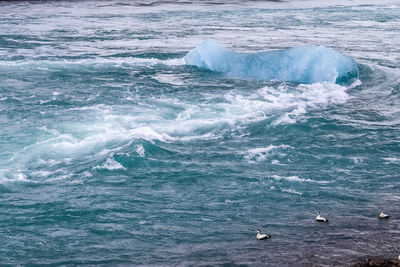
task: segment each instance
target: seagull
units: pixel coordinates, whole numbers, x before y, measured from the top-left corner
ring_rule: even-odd
[[[316,221],[321,222],[328,222],[328,219],[324,218],[320,216],[320,211],[318,211],[318,214],[316,218]]]
[[[268,239],[269,237],[269,236],[265,234],[261,234],[261,230],[257,229],[257,234],[256,238],[259,240]]]
[[[381,209],[381,214],[380,212],[379,218],[384,219],[385,218],[389,218],[390,216],[390,215],[383,213],[383,209]]]

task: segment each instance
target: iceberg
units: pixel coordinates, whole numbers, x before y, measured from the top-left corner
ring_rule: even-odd
[[[341,84],[350,83],[359,78],[359,72],[356,61],[351,57],[340,53],[329,47],[312,45],[279,50],[274,50],[255,53],[238,53],[228,49],[213,40],[206,40],[187,53],[184,59],[186,64],[195,66],[226,74],[233,77],[260,80],[273,80],[288,81],[309,84],[319,82],[329,82]]]

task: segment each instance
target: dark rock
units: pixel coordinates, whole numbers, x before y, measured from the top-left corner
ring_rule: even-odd
[[[398,267],[400,266],[400,262],[397,260],[392,260],[377,258],[370,258],[366,260],[359,262],[354,265],[354,267],[370,267],[374,266],[379,267]]]

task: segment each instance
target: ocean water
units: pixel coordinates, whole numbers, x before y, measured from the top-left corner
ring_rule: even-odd
[[[0,2],[0,263],[8,266],[83,265],[124,266],[130,265],[197,266],[203,265],[346,266],[368,256],[395,258],[400,253],[400,5],[398,1],[343,1],[333,5],[323,1],[241,2],[226,4],[222,1],[136,2],[116,1],[24,1]],[[353,58],[359,71],[359,77],[349,84],[322,81],[310,83],[237,77],[185,64],[184,56],[203,41],[213,39],[231,51],[250,54],[272,50],[308,46],[325,46]],[[264,242],[255,239],[257,227],[272,237]],[[327,224],[318,224],[314,220],[318,210],[331,221]],[[380,207],[393,216],[388,220],[378,220]]]

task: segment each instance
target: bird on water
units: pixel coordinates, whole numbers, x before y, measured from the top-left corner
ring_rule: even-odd
[[[383,210],[384,209],[379,210],[381,211],[379,215],[379,218],[384,219],[388,218],[391,216],[389,215],[384,213]]]
[[[316,218],[316,221],[321,222],[328,222],[328,219],[321,217],[320,212],[319,210],[318,213],[318,214]]]
[[[261,240],[269,238],[270,237],[266,234],[262,234],[260,229],[257,229],[257,234],[256,238],[259,240]]]

